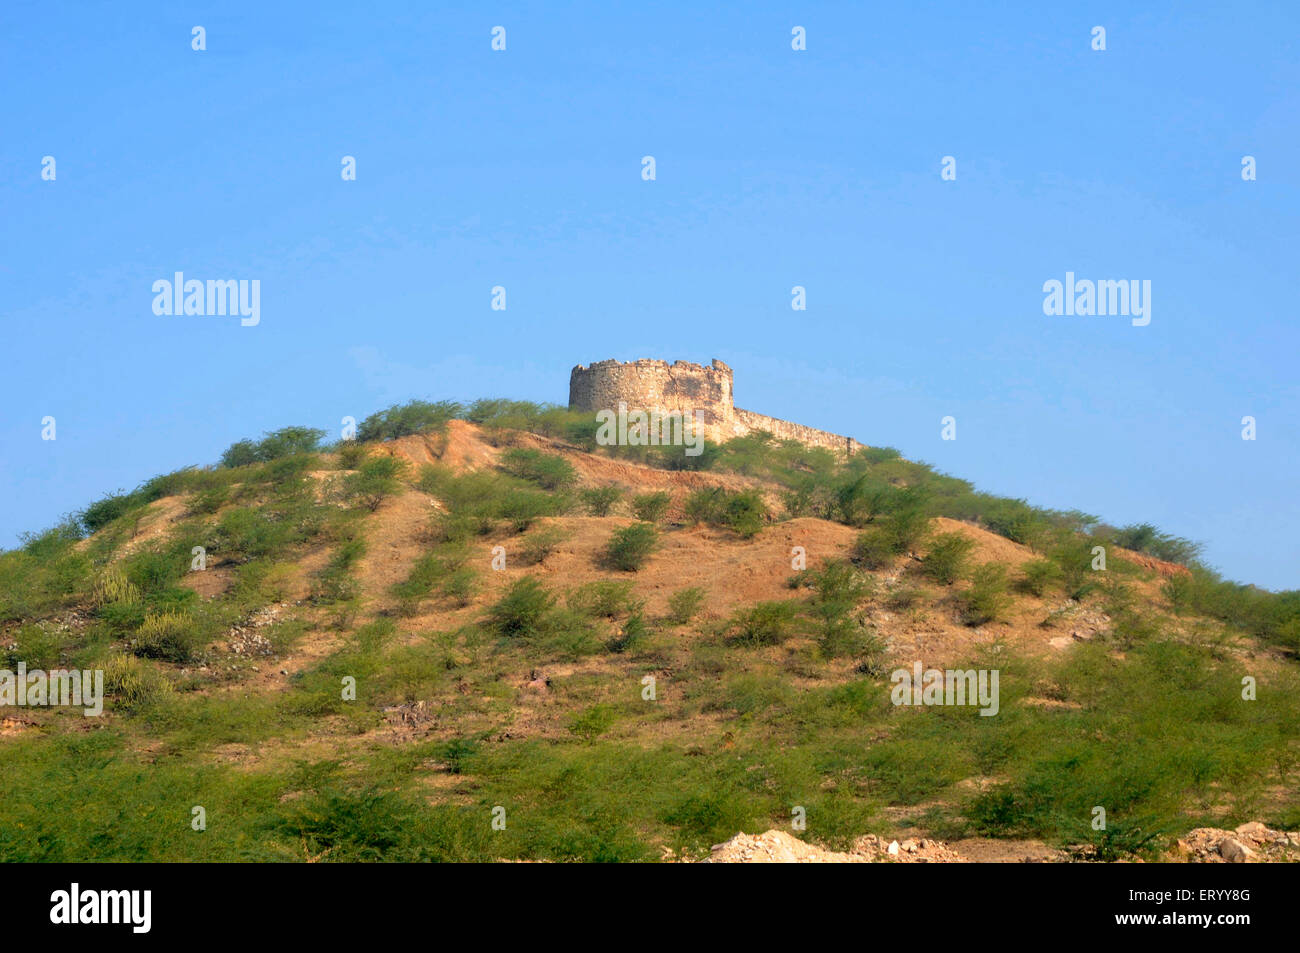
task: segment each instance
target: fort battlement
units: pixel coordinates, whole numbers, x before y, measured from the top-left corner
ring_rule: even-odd
[[[693,412],[700,411],[706,439],[721,442],[758,431],[767,431],[778,439],[792,439],[810,446],[823,447],[850,455],[863,445],[850,438],[735,407],[733,397],[733,371],[727,364],[715,359],[707,366],[684,361],[669,362],[655,359],[642,359],[626,362],[609,360],[573,367],[570,380],[569,405],[572,409],[595,412],[603,410],[617,411],[621,401],[630,409]]]

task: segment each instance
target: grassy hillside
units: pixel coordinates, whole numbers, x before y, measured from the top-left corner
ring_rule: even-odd
[[[834,847],[908,826],[938,837],[1014,837],[1097,847],[1103,856],[1162,849],[1189,828],[1261,819],[1276,828],[1299,828],[1300,592],[1272,593],[1227,582],[1197,562],[1197,546],[1146,526],[1112,527],[1087,513],[1050,511],[991,495],[880,448],[841,462],[830,453],[748,436],[689,459],[666,448],[597,448],[590,416],[499,399],[469,405],[410,403],[367,418],[354,441],[322,448],[322,432],[296,426],[230,446],[218,466],[183,470],[109,496],[0,558],[0,667],[103,669],[109,698],[102,718],[51,708],[0,708],[0,860],[306,860],[651,859],[697,855],[740,830],[788,829],[794,808],[807,811],[806,839]],[[889,672],[914,663],[1000,671],[1000,714],[982,718],[975,708],[910,708],[891,705]],[[1091,829],[1094,807],[1106,809],[1108,831]],[[1245,676],[1257,681],[1257,700],[1242,699]]]

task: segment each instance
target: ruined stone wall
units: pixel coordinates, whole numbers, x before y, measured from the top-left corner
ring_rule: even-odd
[[[705,439],[721,442],[760,430],[769,432],[779,439],[789,439],[850,454],[862,446],[850,438],[736,408],[733,399],[733,371],[727,364],[714,359],[708,367],[680,360],[671,364],[663,360],[645,359],[628,362],[609,360],[574,367],[571,373],[569,405],[573,409],[594,412],[605,410],[617,411],[620,402],[626,403],[628,410],[703,411]]]
[[[809,446],[823,447],[850,455],[862,447],[856,440],[813,428],[745,410],[736,407],[734,411],[736,424],[746,433],[757,431],[767,431],[779,440],[794,440]]]

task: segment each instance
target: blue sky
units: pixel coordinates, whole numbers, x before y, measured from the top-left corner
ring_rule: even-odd
[[[0,6],[0,327],[0,547],[105,494],[188,464],[210,463],[234,440],[297,422],[329,429],[406,398],[513,397],[564,402],[571,365],[609,358],[723,359],[734,367],[738,405],[892,447],[991,491],[1123,522],[1148,521],[1206,544],[1206,559],[1230,577],[1279,589],[1300,586],[1300,403],[1297,236],[1300,207],[1300,16],[1294,3],[1091,3],[775,4],[329,4],[30,4]],[[155,316],[151,283],[178,270],[190,277],[260,279],[261,324],[243,328],[236,317]],[[1043,315],[1043,284],[1066,275],[1152,281],[1152,320]],[[807,311],[790,310],[792,286],[807,287]],[[1241,180],[1242,156],[1256,156],[1258,181]],[[492,286],[507,288],[507,311],[490,310]],[[356,156],[357,181],[341,180],[342,156]],[[793,26],[807,28],[807,51],[790,49]],[[1258,440],[1240,439],[1244,415],[1257,418]],[[940,179],[942,156],[956,157],[957,180]],[[958,440],[940,439],[943,416],[956,417]],[[657,180],[641,180],[643,155],[656,157]],[[1093,26],[1106,27],[1106,51],[1090,49]],[[192,26],[206,28],[206,51],[191,50]],[[57,418],[57,440],[40,439],[44,416]],[[56,157],[56,181],[41,180],[43,156]],[[490,49],[495,25],[506,27],[507,50]]]

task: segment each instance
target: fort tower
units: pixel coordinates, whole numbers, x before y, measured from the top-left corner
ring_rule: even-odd
[[[685,361],[668,362],[652,358],[627,362],[609,360],[573,367],[570,380],[569,405],[571,409],[595,412],[603,410],[617,411],[620,402],[626,403],[628,410],[702,412],[706,439],[721,442],[758,431],[767,431],[778,439],[792,439],[810,446],[823,447],[850,455],[863,445],[852,439],[735,407],[733,397],[733,370],[715,358],[708,367]]]

